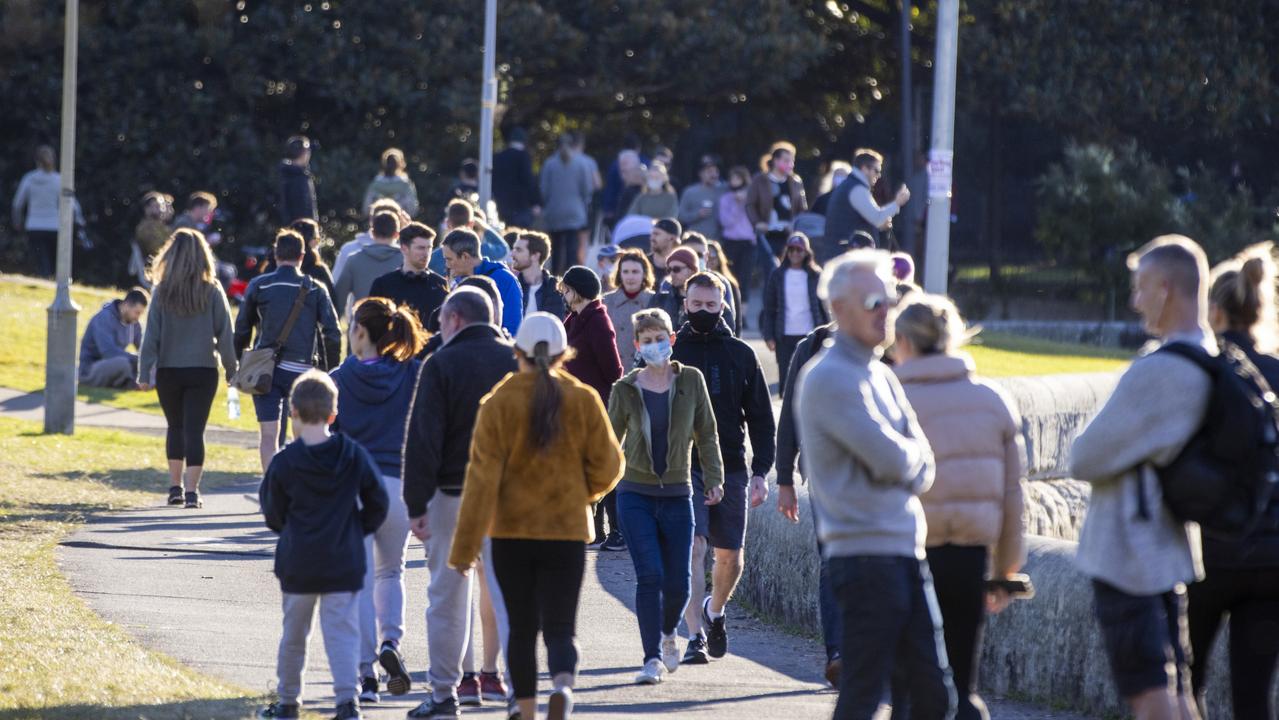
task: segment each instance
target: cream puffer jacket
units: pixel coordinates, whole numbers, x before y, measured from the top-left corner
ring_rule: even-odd
[[[1025,558],[1022,481],[1025,475],[1026,458],[1019,415],[1006,394],[996,386],[974,376],[974,364],[970,356],[960,353],[952,355],[929,355],[912,359],[894,368],[936,458],[936,478],[930,490],[921,496],[928,526],[927,547],[949,544],[992,547],[991,573],[996,577],[1017,571]]]

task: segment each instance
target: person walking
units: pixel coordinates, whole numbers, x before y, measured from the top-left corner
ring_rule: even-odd
[[[35,158],[37,167],[22,176],[12,202],[12,218],[13,228],[24,231],[29,252],[35,258],[36,271],[40,277],[52,277],[55,271],[57,240],[59,225],[59,199],[61,195],[60,174],[57,169],[57,158],[52,146],[42,145],[36,149]],[[76,224],[84,225],[84,221],[79,204],[73,200]]]
[[[400,228],[406,227],[412,219],[403,211],[395,201],[388,198],[383,198],[374,201],[369,210],[369,224],[366,229],[356,234],[355,237],[345,243],[339,248],[332,270],[332,274],[335,278],[341,275],[351,256],[373,243],[372,228],[373,218],[381,212],[388,211],[397,215],[400,219]],[[439,274],[443,274],[441,269],[433,268]]]
[[[524,316],[540,310],[562,318],[568,314],[567,306],[558,289],[559,279],[543,267],[551,255],[551,238],[544,233],[530,230],[520,230],[512,248],[512,268],[517,275],[525,301],[522,311]]]
[[[678,218],[685,229],[697,232],[708,238],[717,239],[721,237],[721,229],[718,210],[719,200],[727,188],[721,181],[717,157],[710,155],[705,155],[700,159],[698,175],[700,183],[687,186],[679,199]]]
[[[1209,679],[1208,668],[1214,642],[1225,615],[1229,615],[1230,639],[1229,670],[1234,718],[1275,718],[1270,694],[1279,657],[1279,631],[1274,622],[1279,616],[1279,494],[1273,494],[1257,528],[1240,540],[1231,541],[1204,535],[1203,553],[1206,578],[1188,587],[1188,625],[1191,655],[1191,674],[1200,712],[1206,719],[1209,715],[1205,697]],[[1232,346],[1244,352],[1272,389],[1279,386],[1279,359],[1274,354],[1277,347],[1275,293],[1276,272],[1272,246],[1267,243],[1250,248],[1214,268],[1209,293],[1209,321],[1223,348]]]
[[[502,378],[518,369],[511,344],[494,324],[494,307],[483,291],[465,285],[451,292],[440,310],[440,333],[445,343],[422,364],[413,398],[403,451],[404,499],[410,519],[410,530],[425,546],[429,572],[427,624],[430,696],[408,714],[415,718],[457,718],[460,689],[473,665],[472,636],[473,579],[447,566],[460,506],[475,421],[481,401]],[[478,692],[493,698],[507,693],[494,664],[481,669]],[[490,561],[480,587],[499,607],[503,606],[492,578]]]
[[[1188,667],[1185,584],[1204,578],[1198,525],[1177,520],[1163,502],[1162,488],[1154,469],[1172,462],[1203,423],[1211,392],[1211,380],[1193,361],[1169,352],[1152,352],[1136,359],[1123,374],[1108,400],[1070,447],[1070,476],[1090,483],[1092,490],[1075,561],[1081,572],[1091,580],[1095,612],[1117,691],[1139,720],[1157,718],[1198,719]],[[1145,330],[1164,344],[1185,342],[1215,355],[1218,345],[1208,333],[1207,260],[1202,248],[1182,235],[1158,236],[1127,258],[1133,273],[1132,307],[1142,317]]]
[[[958,349],[971,337],[954,303],[945,297],[919,293],[906,297],[895,319],[894,369],[935,457],[935,478],[932,487],[920,497],[927,525],[927,561],[933,576],[958,703],[957,720],[989,719],[989,714],[977,692],[977,675],[986,611],[1001,612],[1010,601],[1007,591],[986,592],[986,578],[1006,579],[1020,570],[1025,555],[1022,484],[1025,480],[1026,458],[1020,418],[1010,397],[996,385],[976,377],[972,357]]]
[[[532,158],[527,149],[527,131],[521,127],[513,127],[507,135],[507,146],[493,157],[492,184],[493,197],[502,220],[509,226],[530,227],[541,214],[541,200],[537,179],[533,172]]]
[[[706,268],[720,277],[728,285],[733,306],[737,311],[738,317],[736,323],[735,333],[740,336],[745,315],[745,309],[743,303],[741,285],[732,268],[730,262],[722,244],[716,240],[706,239],[706,249],[705,256]]]
[[[366,214],[371,213],[372,204],[378,199],[387,198],[395,200],[400,207],[411,216],[416,215],[419,209],[419,202],[416,187],[407,174],[405,157],[403,151],[397,148],[389,148],[382,153],[380,164],[381,170],[368,185],[363,200],[363,207]]]
[[[749,170],[743,166],[735,166],[730,170],[728,191],[721,196],[718,203],[718,212],[727,262],[737,275],[741,284],[740,291],[743,303],[749,299],[750,288],[757,264],[755,260],[757,240],[755,230],[746,208],[751,178]]]
[[[277,359],[268,393],[252,396],[259,427],[261,461],[264,472],[285,440],[281,409],[288,407],[290,390],[298,377],[314,366],[318,357],[323,371],[339,366],[341,354],[341,334],[333,304],[323,286],[302,275],[299,268],[303,250],[303,238],[297,231],[282,229],[275,237],[274,256],[279,267],[274,272],[256,277],[249,284],[235,322],[235,350],[238,356],[248,350],[275,347]]]
[[[478,236],[470,229],[456,229],[446,235],[441,246],[451,282],[456,285],[472,275],[486,276],[494,283],[500,295],[501,303],[499,320],[502,327],[513,334],[517,331],[523,315],[524,299],[519,281],[507,267],[498,263],[481,257],[479,248],[480,242]]]
[[[350,304],[369,296],[372,285],[379,277],[401,269],[404,263],[404,257],[398,245],[401,224],[399,215],[389,211],[380,211],[371,221],[372,243],[350,256],[342,271],[335,279],[335,288],[333,302],[338,315],[344,317]]]
[[[605,295],[603,300],[616,334],[616,345],[624,370],[628,370],[635,365],[634,330],[632,318],[639,311],[647,308],[654,294],[655,281],[651,264],[641,250],[625,249],[618,253],[614,281],[618,288]]]
[[[313,144],[306,136],[292,136],[286,141],[284,158],[279,165],[279,190],[277,202],[277,213],[280,224],[287,227],[295,220],[305,218],[319,221],[314,181],[309,169]]]
[[[727,654],[726,607],[742,575],[747,509],[761,505],[768,497],[766,478],[774,459],[775,422],[767,382],[752,348],[734,336],[723,316],[723,285],[715,275],[699,272],[687,280],[684,303],[688,320],[678,332],[672,358],[699,371],[708,380],[708,389],[716,419],[724,472],[724,500],[715,506],[694,505],[696,525],[691,564],[692,582],[691,601],[684,615],[691,636],[682,662],[700,665]],[[705,494],[704,470],[699,456],[694,459],[692,479],[694,495]],[[715,550],[711,593],[706,596],[704,563],[708,545]],[[748,428],[753,456],[748,467],[745,446]]]
[[[129,264],[129,274],[137,279],[140,286],[149,290],[152,286],[150,271],[152,263],[168,239],[171,232],[169,225],[173,215],[173,197],[158,191],[149,191],[141,197],[141,204],[143,216],[135,228]]]
[[[543,201],[542,222],[552,239],[553,253],[550,270],[557,275],[582,261],[582,249],[579,245],[579,232],[587,227],[589,210],[594,190],[594,183],[589,166],[573,153],[571,136],[567,133],[560,136],[556,152],[543,163],[540,178],[540,193]]]
[[[133,388],[138,374],[138,356],[128,351],[129,346],[141,350],[143,331],[139,321],[149,302],[149,294],[141,288],[133,288],[121,299],[107,301],[98,312],[90,319],[81,342],[79,357],[79,384],[83,386],[113,388]]]
[[[622,452],[597,393],[560,369],[572,353],[561,322],[547,313],[533,313],[522,324],[514,342],[520,370],[499,383],[480,405],[449,565],[465,574],[473,567],[486,534],[492,538],[493,569],[502,592],[509,621],[508,664],[519,709],[524,719],[537,717],[537,634],[543,633],[553,690],[549,699],[548,719],[562,720],[571,716],[577,669],[576,618],[585,566],[585,543],[592,538],[588,508],[616,485],[622,472]]]
[[[656,275],[656,280],[659,284],[664,281],[665,275],[669,272],[664,261],[679,244],[683,233],[682,227],[673,216],[652,221],[649,235],[648,248],[648,257]],[[673,321],[676,316],[672,315]]]
[[[761,172],[751,179],[745,203],[746,211],[757,237],[765,241],[765,249],[771,256],[771,265],[775,267],[785,242],[792,230],[794,218],[808,208],[802,180],[794,173],[795,147],[790,142],[780,141],[775,143],[761,161]]]
[[[159,254],[155,270],[156,284],[148,312],[138,366],[137,387],[143,391],[155,388],[167,423],[166,448],[170,480],[168,503],[194,509],[202,506],[199,490],[205,455],[204,432],[220,379],[218,371],[219,363],[228,382],[238,368],[229,304],[217,279],[211,250],[198,230],[176,230]]]
[[[786,251],[783,264],[771,273],[765,286],[763,309],[761,316],[761,333],[768,347],[776,355],[779,377],[779,396],[784,392],[788,369],[797,344],[818,326],[829,322],[829,315],[817,295],[817,288],[822,268],[816,263],[807,237],[801,233],[794,233],[786,240]]]
[[[833,341],[802,369],[797,382],[797,417],[804,450],[801,458],[814,500],[815,520],[842,615],[840,695],[833,715],[837,720],[873,717],[887,689],[894,681],[893,694],[908,699],[912,718],[953,718],[956,704],[932,580],[924,549],[925,520],[918,496],[929,488],[934,477],[932,451],[897,380],[879,356],[889,336],[888,315],[897,297],[889,274],[890,258],[885,252],[863,250],[847,253],[824,269],[819,289],[837,323]]]
[[[428,265],[436,233],[423,223],[411,222],[400,231],[399,245],[402,256],[401,268],[389,272],[375,279],[369,289],[369,297],[383,297],[413,309],[423,327],[427,326],[432,315],[437,312],[449,291],[445,278],[429,269]]]
[[[350,326],[349,345],[352,354],[330,375],[339,391],[338,413],[331,429],[342,432],[365,447],[376,463],[389,499],[385,521],[366,539],[366,575],[359,595],[361,640],[360,653],[361,702],[378,703],[379,686],[373,663],[378,661],[388,674],[387,690],[397,696],[408,692],[412,683],[399,650],[404,624],[404,572],[410,520],[403,499],[401,472],[401,450],[420,362],[414,359],[426,341],[415,310],[381,297],[370,297],[356,303]]]
[[[635,349],[645,361],[645,367],[631,371],[614,385],[608,408],[614,434],[623,442],[626,461],[625,472],[617,490],[617,508],[636,573],[635,604],[644,656],[637,684],[659,684],[666,672],[674,673],[681,663],[675,633],[690,596],[690,559],[694,528],[693,503],[715,505],[723,498],[723,472],[714,413],[704,379],[698,370],[671,360],[675,335],[669,316],[662,310],[643,310],[632,318],[636,329]],[[703,463],[704,496],[692,497],[691,450],[695,446]]]
[[[667,166],[655,160],[648,168],[645,183],[640,193],[633,201],[629,208],[628,214],[645,216],[657,219],[677,216],[679,209],[679,202],[674,188],[670,183]]]
[[[853,169],[832,192],[827,210],[823,252],[819,252],[819,262],[841,251],[846,245],[861,246],[854,233],[865,232],[873,239],[873,248],[883,245],[881,232],[891,227],[892,219],[909,200],[912,195],[904,184],[898,189],[893,202],[881,207],[873,198],[873,188],[882,176],[883,156],[871,149],[859,149],[854,152]]]

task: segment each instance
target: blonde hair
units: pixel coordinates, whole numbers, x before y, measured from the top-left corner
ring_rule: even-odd
[[[309,425],[326,424],[329,418],[338,412],[338,389],[328,374],[312,369],[304,373],[296,379],[292,387],[289,404],[297,412],[299,421]]]
[[[892,261],[890,254],[885,250],[866,248],[860,248],[847,252],[828,262],[822,271],[817,290],[819,298],[827,301],[843,295],[847,290],[853,274],[859,271],[872,273],[880,276],[890,288],[896,283],[891,273]]]
[[[202,233],[192,229],[175,230],[158,255],[153,275],[156,283],[154,297],[168,309],[180,316],[193,316],[205,312],[210,298],[209,288],[214,287],[221,294],[221,287],[215,280],[215,266],[212,252]]]
[[[1274,351],[1279,342],[1275,332],[1279,317],[1275,305],[1276,266],[1273,257],[1273,243],[1267,242],[1251,246],[1233,258],[1222,263],[1213,269],[1209,295],[1210,303],[1220,309],[1227,319],[1228,329],[1251,336],[1258,351],[1265,353]]]
[[[919,355],[947,354],[960,348],[979,332],[979,327],[969,330],[953,301],[945,296],[925,293],[915,293],[906,297],[896,316],[894,327],[896,337],[907,339]]]
[[[635,338],[642,332],[654,329],[660,330],[668,335],[674,332],[672,320],[666,311],[657,308],[638,311],[632,317]]]

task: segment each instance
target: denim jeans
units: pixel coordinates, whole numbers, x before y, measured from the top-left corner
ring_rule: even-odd
[[[842,633],[842,619],[840,615],[840,608],[831,582],[829,562],[824,556],[823,545],[818,537],[816,544],[820,564],[819,579],[819,611],[824,645],[828,662],[841,655],[840,648]],[[811,503],[813,496],[810,491],[809,496]]]
[[[674,634],[690,597],[690,562],[694,525],[691,497],[653,497],[623,490],[617,494],[618,513],[636,573],[636,609],[645,661],[660,657],[660,639],[662,634]]]
[[[835,720],[869,720],[877,711],[887,688],[908,701],[912,720],[940,720],[954,717],[957,699],[946,654],[941,618],[927,563],[909,556],[844,556],[829,559],[830,578],[841,608],[843,624],[843,660],[839,698],[834,715]]]

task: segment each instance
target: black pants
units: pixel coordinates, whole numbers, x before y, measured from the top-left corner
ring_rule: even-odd
[[[604,542],[606,532],[612,532],[621,533],[620,521],[618,517],[617,506],[616,489],[606,494],[594,508],[594,519],[596,531],[596,542]],[[607,530],[604,530],[604,521],[607,517]]]
[[[53,277],[56,267],[57,231],[27,230],[26,235],[30,252],[35,261],[35,269],[40,277]]]
[[[729,267],[739,282],[741,299],[744,306],[748,302],[753,277],[757,266],[756,257],[756,240],[724,240],[722,243]]]
[[[579,541],[550,541],[494,538],[492,542],[493,568],[503,595],[509,622],[507,661],[515,698],[522,699],[536,697],[537,677],[536,641],[540,630],[547,649],[549,671],[552,678],[561,673],[576,673],[579,656],[575,638],[577,612],[585,567],[585,544]]]
[[[947,545],[927,548],[927,559],[934,581],[934,586],[943,621],[946,648],[958,697],[957,720],[985,719],[990,716],[976,691],[978,667],[985,621],[985,578],[988,550],[981,546]]]
[[[1234,718],[1274,718],[1274,711],[1270,706],[1270,690],[1279,657],[1279,568],[1226,569],[1209,567],[1205,580],[1188,587],[1188,609],[1192,683],[1203,717],[1208,717],[1203,699],[1206,686],[1210,651],[1224,615],[1230,614],[1229,664]]]
[[[561,277],[567,269],[577,264],[580,229],[556,231],[549,233],[552,241],[551,260],[551,273]]]
[[[775,340],[775,354],[779,370],[778,391],[780,397],[785,391],[785,383],[788,373],[788,369],[798,343],[803,340],[805,336],[780,335]]]
[[[219,378],[217,368],[159,368],[156,372],[156,389],[168,426],[166,438],[166,452],[168,460],[184,460],[189,467],[203,466],[205,453],[204,433],[218,385]]]

